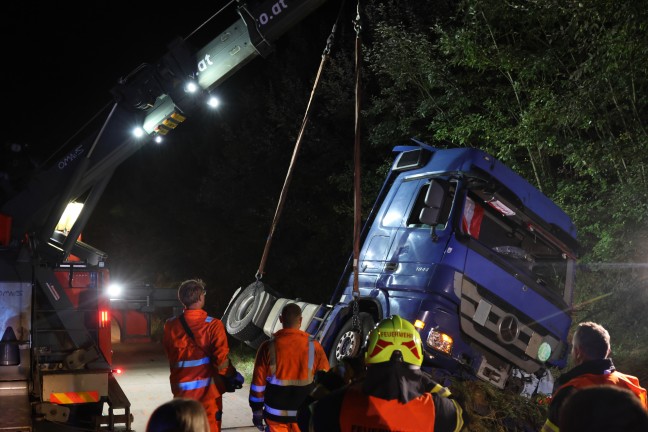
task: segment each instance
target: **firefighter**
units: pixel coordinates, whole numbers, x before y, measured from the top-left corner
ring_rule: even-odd
[[[630,391],[638,397],[644,409],[648,409],[646,390],[640,386],[639,381],[636,377],[617,372],[610,357],[610,335],[605,328],[595,322],[583,322],[578,325],[572,337],[572,348],[571,355],[576,366],[572,369],[558,378],[555,385],[549,408],[548,418],[540,432],[559,432],[558,427],[561,409],[567,397],[580,388],[598,385],[613,385]]]
[[[423,359],[422,345],[420,335],[413,325],[399,316],[395,315],[381,321],[369,334],[365,356],[365,377],[331,393],[312,403],[304,417],[300,411],[300,419],[306,419],[310,432],[363,432],[367,431],[432,432],[460,431],[463,426],[463,410],[457,401],[451,398],[450,391],[438,384],[426,373],[420,369]]]
[[[302,322],[301,308],[295,303],[289,303],[283,307],[280,318],[283,328],[275,333],[272,338],[262,343],[257,351],[249,397],[249,402],[253,415],[253,423],[260,431],[264,430],[264,419],[269,431],[300,432],[297,422],[297,410],[312,390],[314,377],[317,372],[329,369],[328,359],[321,345],[308,334],[300,329]]]
[[[211,432],[220,432],[222,415],[222,394],[226,391],[232,391],[231,387],[241,388],[243,379],[230,362],[227,337],[223,323],[218,319],[210,317],[204,309],[206,292],[205,284],[201,279],[191,279],[181,283],[178,290],[178,298],[185,308],[182,315],[168,319],[164,324],[163,343],[170,365],[170,383],[173,396],[199,400],[205,409],[209,422]]]

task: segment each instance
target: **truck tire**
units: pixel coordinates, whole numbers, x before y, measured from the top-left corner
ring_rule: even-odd
[[[337,365],[342,358],[348,356],[360,356],[366,337],[373,328],[375,324],[373,317],[369,313],[362,312],[358,314],[360,324],[361,333],[354,332],[352,328],[353,324],[351,315],[342,326],[335,338],[329,354],[329,362],[331,368]]]
[[[258,337],[264,331],[254,324],[252,320],[259,306],[261,299],[260,294],[264,289],[262,283],[255,282],[247,287],[237,296],[225,317],[225,324],[227,332],[233,337],[241,341],[249,341]]]
[[[249,346],[251,348],[257,350],[261,344],[265,341],[269,339],[269,336],[268,336],[262,331],[256,338],[245,342],[245,344]]]

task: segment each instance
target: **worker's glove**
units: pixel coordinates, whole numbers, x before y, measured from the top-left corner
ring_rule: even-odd
[[[234,380],[236,390],[237,389],[241,389],[243,385],[245,380],[243,375],[237,371]]]
[[[234,375],[230,377],[226,377],[225,380],[226,392],[233,392],[238,389],[242,388],[244,382],[244,378],[241,373],[237,371]]]
[[[255,410],[252,417],[253,425],[260,431],[264,431],[265,427],[263,417],[263,411],[261,410]]]

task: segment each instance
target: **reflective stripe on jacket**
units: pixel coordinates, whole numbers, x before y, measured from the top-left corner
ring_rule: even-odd
[[[282,329],[275,333],[271,339],[263,343],[259,348],[256,356],[253,376],[250,388],[249,403],[252,410],[265,410],[265,417],[279,422],[288,423],[296,422],[297,411],[312,389],[315,372],[330,369],[327,357],[319,342],[313,340],[308,333],[297,329]]]

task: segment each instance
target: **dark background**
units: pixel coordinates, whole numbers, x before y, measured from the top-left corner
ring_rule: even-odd
[[[254,60],[217,89],[223,103],[217,113],[204,113],[186,121],[160,145],[148,144],[118,168],[83,234],[85,241],[108,254],[112,279],[129,285],[150,284],[160,287],[174,287],[183,279],[200,276],[210,287],[208,310],[221,313],[234,290],[254,281],[323,49],[340,4],[330,1],[280,39],[273,54]],[[5,83],[3,145],[18,143],[26,148],[33,166],[40,166],[105,105],[111,103],[110,88],[141,63],[156,61],[175,37],[193,35],[187,40],[198,49],[239,18],[232,6],[225,9],[197,32],[193,32],[226,5],[168,5],[146,8],[127,3],[101,2],[86,7],[46,4],[9,4],[2,18],[3,38],[7,43],[1,81]],[[316,98],[313,114],[265,268],[264,281],[285,295],[315,302],[327,301],[342,272],[351,250],[353,197],[350,188],[353,136],[353,64],[348,49],[354,42],[349,17],[338,32],[341,47],[323,81],[323,96]]]

